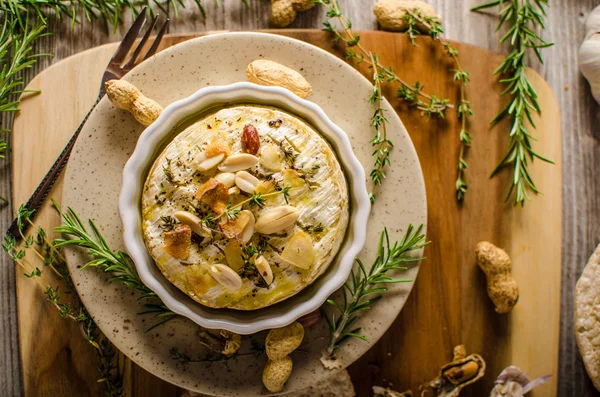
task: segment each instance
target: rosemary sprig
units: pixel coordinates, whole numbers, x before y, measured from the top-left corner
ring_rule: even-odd
[[[122,20],[122,10],[128,10],[136,17],[144,6],[148,6],[148,13],[153,14],[151,3],[159,9],[166,15],[170,14],[169,10],[173,10],[175,18],[179,17],[178,6],[185,8],[184,2],[180,0],[144,0],[137,2],[121,0],[0,0],[0,21],[2,25],[0,33],[0,115],[10,114],[19,110],[19,104],[18,95],[24,92],[23,70],[33,67],[39,57],[51,56],[51,54],[35,53],[35,43],[41,38],[49,34],[45,31],[52,16],[59,20],[70,19],[72,27],[84,19],[90,22],[101,18],[106,32],[111,26],[115,32]],[[0,138],[0,158],[3,158],[8,146],[4,139]],[[202,0],[194,0],[204,19],[206,15]],[[0,128],[0,132],[9,132],[10,128]],[[241,0],[244,5],[249,8],[248,0]],[[8,201],[0,196],[0,201]],[[215,0],[218,7],[219,0]]]
[[[97,368],[100,375],[98,382],[103,384],[106,396],[117,397],[123,394],[122,382],[114,360],[115,352],[111,342],[100,332],[76,294],[74,284],[66,267],[66,263],[59,247],[55,246],[54,242],[48,240],[46,231],[39,226],[34,236],[23,236],[23,242],[19,246],[13,236],[7,236],[2,247],[17,264],[25,270],[34,266],[26,257],[26,251],[33,252],[35,258],[40,259],[44,266],[53,269],[49,273],[55,275],[60,285],[52,286],[44,277],[45,272],[36,267],[32,271],[24,273],[26,277],[34,279],[42,289],[47,299],[57,310],[61,318],[72,320],[78,324],[82,334],[88,343],[94,347],[98,362]],[[22,226],[26,223],[32,224],[30,218],[31,212],[21,205],[17,213],[17,217],[21,235]],[[71,297],[68,301],[64,299],[65,294]]]
[[[92,220],[87,220],[92,231],[88,231],[73,209],[69,208],[63,215],[63,224],[55,228],[55,232],[69,237],[65,239],[56,239],[55,247],[74,246],[83,248],[92,259],[80,269],[83,270],[89,267],[98,268],[112,275],[110,281],[124,284],[129,289],[138,291],[140,295],[137,301],[143,301],[146,310],[138,314],[153,314],[159,321],[144,332],[147,332],[177,317],[176,313],[167,308],[157,295],[142,282],[129,255],[121,251],[112,251],[95,224]]]
[[[341,11],[337,0],[315,0],[315,3],[323,5],[326,9],[327,20],[323,23],[325,31],[330,32],[333,36],[333,41],[343,43],[346,49],[345,55],[347,60],[358,64],[366,63],[373,72],[372,78],[373,90],[369,100],[376,107],[371,123],[375,130],[375,135],[371,142],[373,149],[374,164],[370,174],[373,184],[373,188],[369,195],[373,203],[375,199],[374,189],[382,184],[385,177],[385,168],[391,164],[390,154],[393,144],[387,137],[386,125],[388,121],[385,117],[382,105],[382,83],[398,83],[400,87],[397,92],[397,96],[423,112],[428,117],[435,116],[443,118],[447,109],[453,107],[447,99],[442,99],[435,95],[426,94],[423,90],[423,86],[418,82],[413,85],[407,83],[390,67],[386,67],[382,65],[377,55],[366,49],[360,42],[360,37],[352,29],[352,23]],[[332,23],[334,19],[338,21],[339,29]]]
[[[472,138],[467,129],[468,125],[468,118],[474,114],[468,101],[466,95],[466,87],[470,80],[468,72],[463,69],[458,58],[458,52],[452,44],[442,38],[444,30],[439,19],[422,14],[417,8],[412,10],[408,10],[404,17],[407,22],[408,28],[406,32],[410,39],[412,44],[416,46],[416,36],[426,33],[435,41],[441,44],[448,55],[454,61],[454,68],[450,70],[454,74],[453,79],[460,83],[460,102],[457,108],[457,112],[458,118],[461,122],[461,129],[459,134],[460,148],[457,166],[457,178],[455,184],[457,198],[459,201],[463,200],[467,191],[467,185],[465,179],[465,174],[467,167],[466,157],[466,152],[471,143]],[[419,31],[418,26],[424,26],[426,32]]]
[[[411,257],[406,254],[422,248],[428,244],[422,231],[422,225],[415,229],[410,224],[402,240],[391,245],[387,229],[384,229],[380,236],[378,254],[372,266],[368,271],[360,260],[356,259],[357,269],[353,270],[342,291],[343,301],[339,303],[332,299],[328,299],[327,303],[333,307],[334,311],[330,319],[326,312],[324,316],[329,324],[330,338],[327,353],[332,358],[336,349],[345,341],[352,337],[367,341],[361,333],[361,328],[352,328],[362,312],[369,310],[374,304],[382,298],[382,294],[387,291],[385,284],[408,282],[413,280],[389,277],[388,272],[396,270],[407,270],[403,263],[416,262],[425,259]]]
[[[498,30],[506,25],[509,29],[500,39],[500,43],[508,42],[512,50],[493,73],[504,77],[499,80],[507,86],[501,95],[510,97],[509,104],[489,123],[494,124],[506,117],[511,118],[509,149],[506,155],[492,171],[491,176],[495,175],[504,167],[512,168],[511,185],[507,195],[507,200],[514,194],[514,202],[523,206],[526,200],[531,200],[528,191],[541,194],[532,179],[528,169],[529,161],[533,162],[536,158],[548,163],[554,163],[536,152],[532,146],[533,137],[528,130],[527,123],[535,129],[536,125],[533,119],[533,114],[541,115],[541,109],[538,100],[538,95],[527,76],[526,57],[531,50],[542,64],[541,49],[554,45],[545,41],[534,31],[545,28],[546,9],[549,5],[547,0],[496,0],[474,7],[471,11],[477,11],[498,6],[500,20],[498,26]]]

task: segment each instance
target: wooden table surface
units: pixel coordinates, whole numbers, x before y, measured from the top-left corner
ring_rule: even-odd
[[[589,256],[599,241],[600,215],[599,209],[600,183],[596,178],[600,164],[600,141],[600,131],[597,126],[594,134],[593,124],[598,122],[598,106],[591,96],[588,85],[578,71],[576,53],[583,36],[585,17],[600,1],[596,0],[554,0],[550,9],[544,38],[557,44],[544,51],[546,65],[532,64],[550,84],[562,110],[563,152],[563,269],[562,274],[560,355],[557,396],[576,396],[597,395],[592,392],[580,359],[574,337],[573,308],[574,286]],[[180,19],[172,21],[169,33],[221,30],[249,30],[269,27],[270,0],[249,0],[251,8],[246,10],[238,0],[224,0],[221,8],[216,8],[212,0],[206,0],[207,19],[203,19],[192,1],[186,1],[188,8],[180,13]],[[17,324],[15,290],[15,268],[4,254],[0,259],[0,305],[5,313],[0,325],[0,395],[15,396],[21,394],[20,365],[17,337]],[[497,51],[504,50],[497,45],[498,35],[495,31],[496,18],[492,15],[470,13],[469,9],[483,0],[428,0],[443,18],[448,38],[462,41]],[[99,24],[85,23],[71,31],[70,24],[52,21],[50,30],[56,34],[40,40],[38,51],[57,54],[55,58],[42,60],[26,75],[26,81],[54,62],[88,48],[119,39],[123,31],[107,35]],[[356,29],[378,29],[371,10],[375,0],[340,0],[341,7],[353,22]],[[290,28],[319,28],[324,18],[324,13],[320,6],[301,14]],[[12,188],[10,178],[10,154],[0,165],[2,169],[1,195],[9,197]],[[5,205],[0,211],[0,229],[5,231],[12,219],[10,207]],[[2,127],[10,126],[11,120],[5,117],[0,120]]]

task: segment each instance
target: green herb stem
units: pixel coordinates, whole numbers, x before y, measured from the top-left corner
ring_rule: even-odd
[[[404,270],[408,268],[402,264],[421,261],[425,258],[418,258],[407,256],[412,251],[419,250],[428,244],[422,231],[422,225],[416,229],[410,224],[402,240],[391,245],[387,228],[380,235],[378,255],[368,272],[360,259],[356,259],[357,269],[353,269],[350,277],[343,287],[342,294],[343,299],[341,304],[330,298],[327,303],[333,307],[334,313],[330,320],[326,312],[324,316],[327,320],[330,332],[330,338],[327,350],[327,354],[332,357],[336,349],[345,341],[350,338],[357,338],[365,341],[367,340],[361,333],[361,327],[355,328],[353,326],[363,312],[367,311],[378,301],[382,298],[382,294],[387,291],[385,284],[403,283],[413,281],[408,279],[394,278],[388,275],[389,271]]]
[[[541,49],[554,45],[545,41],[534,31],[545,28],[544,19],[546,15],[547,0],[496,0],[472,8],[473,12],[492,7],[499,7],[499,21],[498,30],[505,26],[509,29],[500,39],[500,43],[510,43],[511,51],[493,73],[502,77],[499,81],[507,86],[501,94],[510,98],[508,105],[489,122],[494,124],[506,117],[511,120],[510,136],[508,152],[491,173],[494,177],[501,169],[508,167],[512,169],[511,185],[506,198],[508,200],[514,195],[514,203],[523,206],[527,200],[531,200],[529,192],[540,193],[529,172],[529,166],[536,158],[544,162],[555,164],[550,160],[542,156],[533,149],[532,143],[535,139],[528,130],[528,125],[535,129],[536,125],[533,119],[534,114],[541,115],[542,111],[538,101],[538,95],[527,75],[526,56],[531,50],[542,64]]]

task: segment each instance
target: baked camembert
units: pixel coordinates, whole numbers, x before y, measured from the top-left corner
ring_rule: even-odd
[[[238,105],[218,110],[187,127],[169,143],[153,164],[144,186],[142,201],[143,226],[145,242],[158,267],[168,280],[199,303],[209,307],[248,310],[263,308],[292,296],[310,284],[327,269],[337,253],[344,238],[348,222],[348,192],[345,178],[334,152],[324,139],[309,125],[299,118],[275,108],[255,105]]]

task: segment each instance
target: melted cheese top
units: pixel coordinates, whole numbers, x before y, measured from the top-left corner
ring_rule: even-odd
[[[290,297],[306,287],[327,269],[337,253],[345,236],[349,216],[347,184],[339,163],[332,149],[314,128],[301,119],[276,108],[254,105],[237,105],[218,110],[187,127],[169,143],[155,161],[147,177],[142,195],[142,211],[145,242],[158,267],[168,280],[199,303],[209,307],[248,310],[259,309]],[[219,215],[194,197],[200,186],[220,172],[216,167],[204,172],[197,171],[198,159],[208,144],[217,140],[229,146],[232,155],[242,153],[242,133],[246,125],[255,126],[260,138],[259,163],[246,170],[261,181],[268,181],[277,191],[289,186],[288,195],[273,194],[266,197],[262,207],[246,203],[237,209],[251,211],[256,219],[269,210],[284,205],[294,206],[299,212],[298,220],[290,227],[274,234],[254,234],[248,243],[240,245],[240,255],[244,265],[228,263],[225,253],[230,239],[219,232],[218,220],[207,224],[212,233],[212,238],[203,238],[193,233],[189,254],[183,259],[174,257],[165,251],[165,233],[177,226],[174,215],[177,211],[187,211],[205,220]],[[314,263],[306,269],[295,266],[282,259],[281,254],[292,235],[303,231],[309,236],[315,255]],[[231,266],[242,278],[242,286],[234,290],[227,288],[215,279],[211,273],[211,266],[217,264]],[[246,255],[256,251],[266,259],[273,272],[273,280],[268,286]],[[231,209],[252,195],[230,191],[229,203]]]

